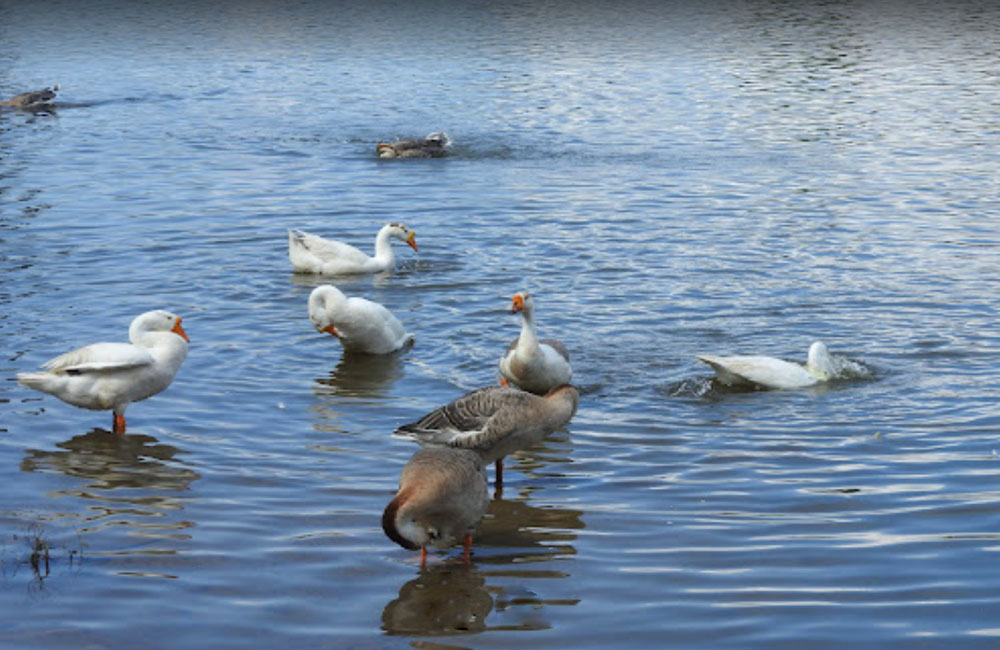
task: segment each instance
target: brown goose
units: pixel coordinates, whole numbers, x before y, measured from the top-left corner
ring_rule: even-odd
[[[376,152],[379,158],[421,158],[442,157],[447,154],[447,148],[451,145],[451,140],[445,132],[434,132],[422,139],[412,139],[400,140],[389,143],[380,141],[376,146]]]
[[[506,385],[511,384],[529,392],[542,395],[557,386],[569,383],[572,376],[568,350],[560,341],[552,339],[540,340],[537,335],[534,319],[534,305],[532,297],[526,290],[513,295],[511,313],[522,313],[522,327],[519,337],[511,342],[499,363],[502,384]]]
[[[53,101],[59,88],[58,83],[51,87],[40,90],[26,92],[15,95],[8,99],[0,102],[0,106],[16,108],[22,110],[33,110],[47,108],[51,107]]]
[[[398,492],[385,509],[382,518],[382,527],[387,536],[404,548],[421,551],[421,565],[426,564],[426,546],[448,548],[461,538],[464,546],[463,558],[468,562],[471,550],[472,533],[484,515],[489,499],[483,461],[478,454],[470,450],[447,448],[428,448],[418,450],[404,467],[400,475]]]
[[[429,413],[417,421],[397,428],[396,433],[413,439],[425,447],[449,447],[475,450],[487,463],[496,462],[496,488],[502,486],[502,458],[514,451],[532,446],[554,431],[565,426],[576,412],[579,400],[579,392],[575,387],[567,384],[554,388],[542,397],[512,387],[492,386],[477,389]]]

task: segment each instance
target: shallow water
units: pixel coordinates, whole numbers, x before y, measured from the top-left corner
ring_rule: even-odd
[[[317,2],[145,5],[43,1],[0,8],[0,92],[61,84],[53,114],[0,113],[0,332],[4,346],[0,406],[0,647],[322,647],[605,648],[627,640],[632,647],[995,647],[1000,629],[994,553],[1000,545],[997,297],[1000,293],[998,13],[990,3],[801,6],[778,2],[714,5],[514,3],[348,7]],[[509,459],[503,494],[491,503],[468,566],[453,551],[434,553],[426,570],[381,533],[380,517],[413,444],[390,436],[394,428],[470,389],[497,381],[496,362],[520,324],[507,310],[513,292],[534,291],[540,332],[566,342],[584,398],[568,429]],[[192,342],[188,359],[168,391],[130,407],[128,436],[110,435],[110,414],[80,410],[17,385],[13,376],[79,344],[125,339],[132,316],[160,306],[181,314]],[[312,331],[304,303],[321,278],[295,276],[287,260],[285,230],[292,226],[369,247],[379,226],[398,219],[416,229],[419,254],[398,245],[396,273],[335,280],[345,292],[383,302],[416,334],[414,348],[383,359],[344,357],[335,341]],[[802,362],[813,339],[862,370],[850,378],[798,392],[746,392],[717,388],[696,354],[760,353]],[[373,143],[441,129],[455,140],[452,157],[438,160],[376,161]]]

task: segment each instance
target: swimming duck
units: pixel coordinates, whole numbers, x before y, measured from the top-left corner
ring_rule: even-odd
[[[767,356],[729,356],[701,355],[697,358],[712,367],[716,373],[716,380],[725,385],[747,385],[765,388],[780,389],[791,389],[807,387],[833,378],[836,374],[831,356],[823,343],[817,341],[810,346],[806,366]]]
[[[337,288],[331,285],[317,286],[311,293],[308,302],[309,318],[317,331],[330,333],[339,339],[345,351],[375,354],[385,354],[398,350],[413,341],[413,336],[406,332],[401,322],[383,305],[360,297],[347,297]]]
[[[461,537],[464,547],[463,558],[468,561],[471,553],[472,533],[483,517],[489,500],[483,461],[477,453],[465,449],[443,448],[419,449],[404,467],[401,473],[398,492],[385,508],[382,518],[382,527],[387,536],[404,548],[421,551],[421,566],[426,563],[426,547],[448,548]]]
[[[295,229],[288,230],[289,257],[295,272],[336,275],[341,274],[373,273],[393,269],[395,262],[395,257],[389,239],[398,239],[404,241],[416,251],[415,232],[402,223],[389,223],[381,228],[375,238],[375,256],[371,257],[354,246],[335,240],[330,240]]]
[[[0,102],[0,106],[16,108],[22,110],[36,110],[50,107],[59,89],[58,83],[51,87],[40,90],[26,92],[15,95],[8,99]]]
[[[182,327],[180,317],[162,309],[144,313],[133,320],[129,329],[129,343],[95,343],[59,356],[43,365],[45,372],[19,373],[16,378],[20,384],[52,395],[71,405],[87,409],[113,411],[113,433],[124,434],[126,426],[124,414],[128,404],[157,394],[169,386],[187,355],[189,338]]]
[[[451,145],[451,140],[445,132],[434,132],[422,139],[413,139],[399,140],[391,143],[379,142],[376,146],[376,152],[379,158],[421,158],[442,157],[447,154],[447,148]]]
[[[486,462],[494,462],[496,469],[495,483],[498,488],[502,485],[502,458],[514,451],[532,446],[552,432],[565,426],[576,412],[579,400],[579,392],[575,387],[565,384],[554,388],[542,397],[513,387],[493,386],[476,389],[432,411],[416,421],[397,428],[396,434],[413,439],[423,446],[435,447],[442,446],[475,450]]]
[[[534,303],[530,292],[522,291],[513,295],[511,313],[522,313],[522,327],[519,337],[510,344],[499,362],[499,370],[502,384],[511,384],[529,392],[541,395],[546,393],[554,387],[570,382],[572,375],[568,351],[560,341],[552,339],[540,340],[537,335],[534,319]]]

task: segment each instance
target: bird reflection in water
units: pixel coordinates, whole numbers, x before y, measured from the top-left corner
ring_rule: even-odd
[[[83,479],[87,482],[78,488],[55,491],[54,496],[69,496],[83,500],[89,505],[85,520],[89,526],[79,532],[91,532],[107,524],[109,519],[128,518],[125,523],[150,535],[152,527],[158,531],[156,536],[186,539],[189,535],[176,532],[194,525],[190,522],[182,521],[162,522],[163,513],[183,511],[182,502],[176,494],[187,490],[192,482],[200,478],[199,474],[181,464],[176,458],[181,452],[174,446],[158,442],[156,438],[141,434],[109,435],[106,429],[97,428],[56,445],[58,450],[29,449],[19,468],[26,472],[46,472],[57,471],[71,477]],[[135,521],[140,517],[155,517],[160,521],[154,526]],[[96,502],[101,505],[95,509],[91,504]]]
[[[315,379],[317,383],[324,388],[320,389],[325,392],[327,386],[333,394],[355,397],[384,397],[391,387],[403,374],[403,351],[393,353],[380,355],[353,353],[344,353],[337,365],[328,377]]]

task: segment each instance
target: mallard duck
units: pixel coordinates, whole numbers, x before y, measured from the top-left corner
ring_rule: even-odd
[[[295,272],[331,275],[344,274],[373,273],[393,269],[396,260],[389,239],[398,239],[405,242],[416,251],[415,232],[402,223],[389,223],[381,228],[375,238],[375,257],[369,256],[354,246],[339,241],[327,239],[295,229],[288,230],[289,257]]]
[[[189,338],[182,327],[180,317],[163,310],[154,310],[135,317],[129,329],[129,343],[95,343],[59,356],[43,365],[45,372],[19,373],[16,378],[20,384],[52,395],[71,405],[87,409],[113,411],[113,432],[124,434],[126,426],[124,413],[130,403],[148,398],[162,391],[170,384],[187,355]]]
[[[572,372],[567,349],[560,341],[552,339],[539,340],[534,321],[534,304],[532,296],[526,290],[513,295],[511,312],[522,314],[522,327],[519,337],[512,341],[498,363],[502,383],[508,383],[535,394],[544,394],[556,386],[569,383],[572,377]]]
[[[59,89],[58,83],[51,87],[40,90],[26,92],[15,95],[8,99],[0,102],[0,106],[9,107],[24,110],[36,110],[50,107]]]
[[[376,146],[376,152],[379,158],[421,158],[442,157],[447,154],[447,150],[451,143],[449,136],[443,132],[434,132],[422,139],[408,139],[391,142],[379,142]]]
[[[725,386],[746,385],[775,389],[791,389],[807,387],[833,378],[836,373],[831,356],[823,343],[817,341],[810,346],[806,366],[767,356],[729,356],[701,355],[697,358],[712,367],[716,373],[716,379]]]
[[[404,548],[421,551],[421,565],[425,564],[427,546],[446,548],[462,538],[466,562],[470,556],[473,532],[485,513],[489,498],[483,462],[478,454],[470,450],[447,448],[429,448],[418,450],[404,467],[401,473],[398,492],[385,508],[382,518],[382,527],[387,536]]]
[[[345,351],[375,354],[385,354],[398,350],[413,341],[413,336],[406,332],[401,322],[383,305],[360,297],[347,297],[337,288],[331,285],[322,285],[312,290],[308,303],[309,318],[317,331],[329,333],[338,338]]]

